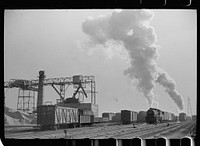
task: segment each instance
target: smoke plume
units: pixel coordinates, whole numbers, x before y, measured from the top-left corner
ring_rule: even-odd
[[[183,104],[182,97],[178,91],[176,91],[175,86],[176,86],[174,80],[172,78],[171,79],[167,73],[163,72],[164,73],[159,73],[159,75],[156,81],[157,82],[165,88],[165,90],[170,96],[178,106],[181,111],[183,108]]]
[[[182,111],[183,107],[183,103],[181,95],[175,90],[175,84],[173,80],[169,80],[165,72],[158,72],[159,68],[157,66],[156,61],[159,55],[157,51],[159,47],[157,43],[157,37],[155,33],[154,28],[149,25],[150,21],[153,17],[153,12],[149,10],[123,10],[121,11],[114,11],[111,15],[103,16],[95,17],[97,18],[90,17],[83,22],[82,27],[83,32],[88,35],[91,44],[100,45],[107,47],[113,43],[116,44],[120,44],[119,47],[123,46],[128,53],[130,63],[130,67],[124,71],[124,74],[128,76],[136,82],[136,86],[137,90],[143,93],[146,98],[150,107],[153,103],[154,95],[153,91],[156,82],[163,86],[165,90],[175,102]]]

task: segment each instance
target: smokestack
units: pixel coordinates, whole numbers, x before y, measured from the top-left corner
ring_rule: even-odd
[[[43,86],[45,75],[44,76],[44,71],[39,71],[39,79],[38,92],[37,106],[43,105]]]
[[[156,61],[159,55],[158,52],[159,46],[157,43],[157,35],[156,35],[153,27],[149,25],[152,18],[153,18],[154,14],[151,10],[123,10],[121,11],[114,11],[111,15],[103,16],[95,17],[97,18],[90,17],[83,22],[82,27],[83,32],[89,36],[88,44],[86,41],[86,46],[91,44],[91,48],[94,48],[94,46],[102,45],[105,51],[108,48],[114,45],[113,49],[117,50],[116,47],[124,47],[128,53],[128,55],[130,62],[130,67],[124,71],[124,74],[130,77],[133,81],[134,79],[137,90],[143,93],[144,97],[146,97],[148,103],[151,108],[154,102],[154,95],[153,90],[155,86],[155,83],[158,83],[164,87],[166,92],[167,92],[181,110],[183,109],[183,103],[181,95],[175,90],[175,82],[171,80],[165,76],[167,74],[159,73],[161,69],[157,67]]]

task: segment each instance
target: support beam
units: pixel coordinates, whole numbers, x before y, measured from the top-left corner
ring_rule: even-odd
[[[58,94],[62,100],[64,100],[64,96],[63,98],[61,94],[56,87],[52,84],[52,86],[54,89]]]

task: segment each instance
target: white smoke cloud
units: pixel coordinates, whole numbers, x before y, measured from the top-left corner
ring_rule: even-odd
[[[175,86],[175,81],[171,78],[169,76],[166,72],[161,72],[163,73],[159,73],[159,75],[156,81],[157,82],[165,88],[165,90],[170,96],[178,106],[181,111],[183,108],[184,103],[183,102],[181,94],[177,92],[175,88],[176,84]]]
[[[157,108],[158,110],[159,106],[158,108],[159,104],[157,101],[153,100],[152,108],[153,106],[153,108]]]
[[[125,48],[128,54],[126,57],[129,57],[130,67],[124,71],[124,74],[128,76],[136,82],[136,87],[146,98],[148,102],[149,106],[152,106],[154,99],[154,95],[153,91],[156,82],[162,85],[165,89],[165,90],[175,102],[178,105],[179,109],[183,109],[183,102],[181,96],[175,89],[175,84],[170,80],[166,77],[164,73],[159,73],[159,69],[157,66],[156,61],[159,55],[157,51],[159,47],[157,43],[157,37],[155,33],[154,28],[149,25],[150,21],[154,15],[152,11],[148,10],[123,10],[121,11],[115,11],[110,15],[95,17],[97,18],[90,17],[83,22],[82,27],[83,32],[89,36],[90,43],[98,45],[102,45],[105,50],[109,54],[111,54],[110,58],[117,53],[114,52],[121,52],[118,50],[124,50],[118,48]]]

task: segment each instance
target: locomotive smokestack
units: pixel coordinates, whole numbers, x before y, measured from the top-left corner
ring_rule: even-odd
[[[44,71],[39,71],[39,79],[38,92],[37,106],[43,105],[43,86],[45,75],[44,76]]]

